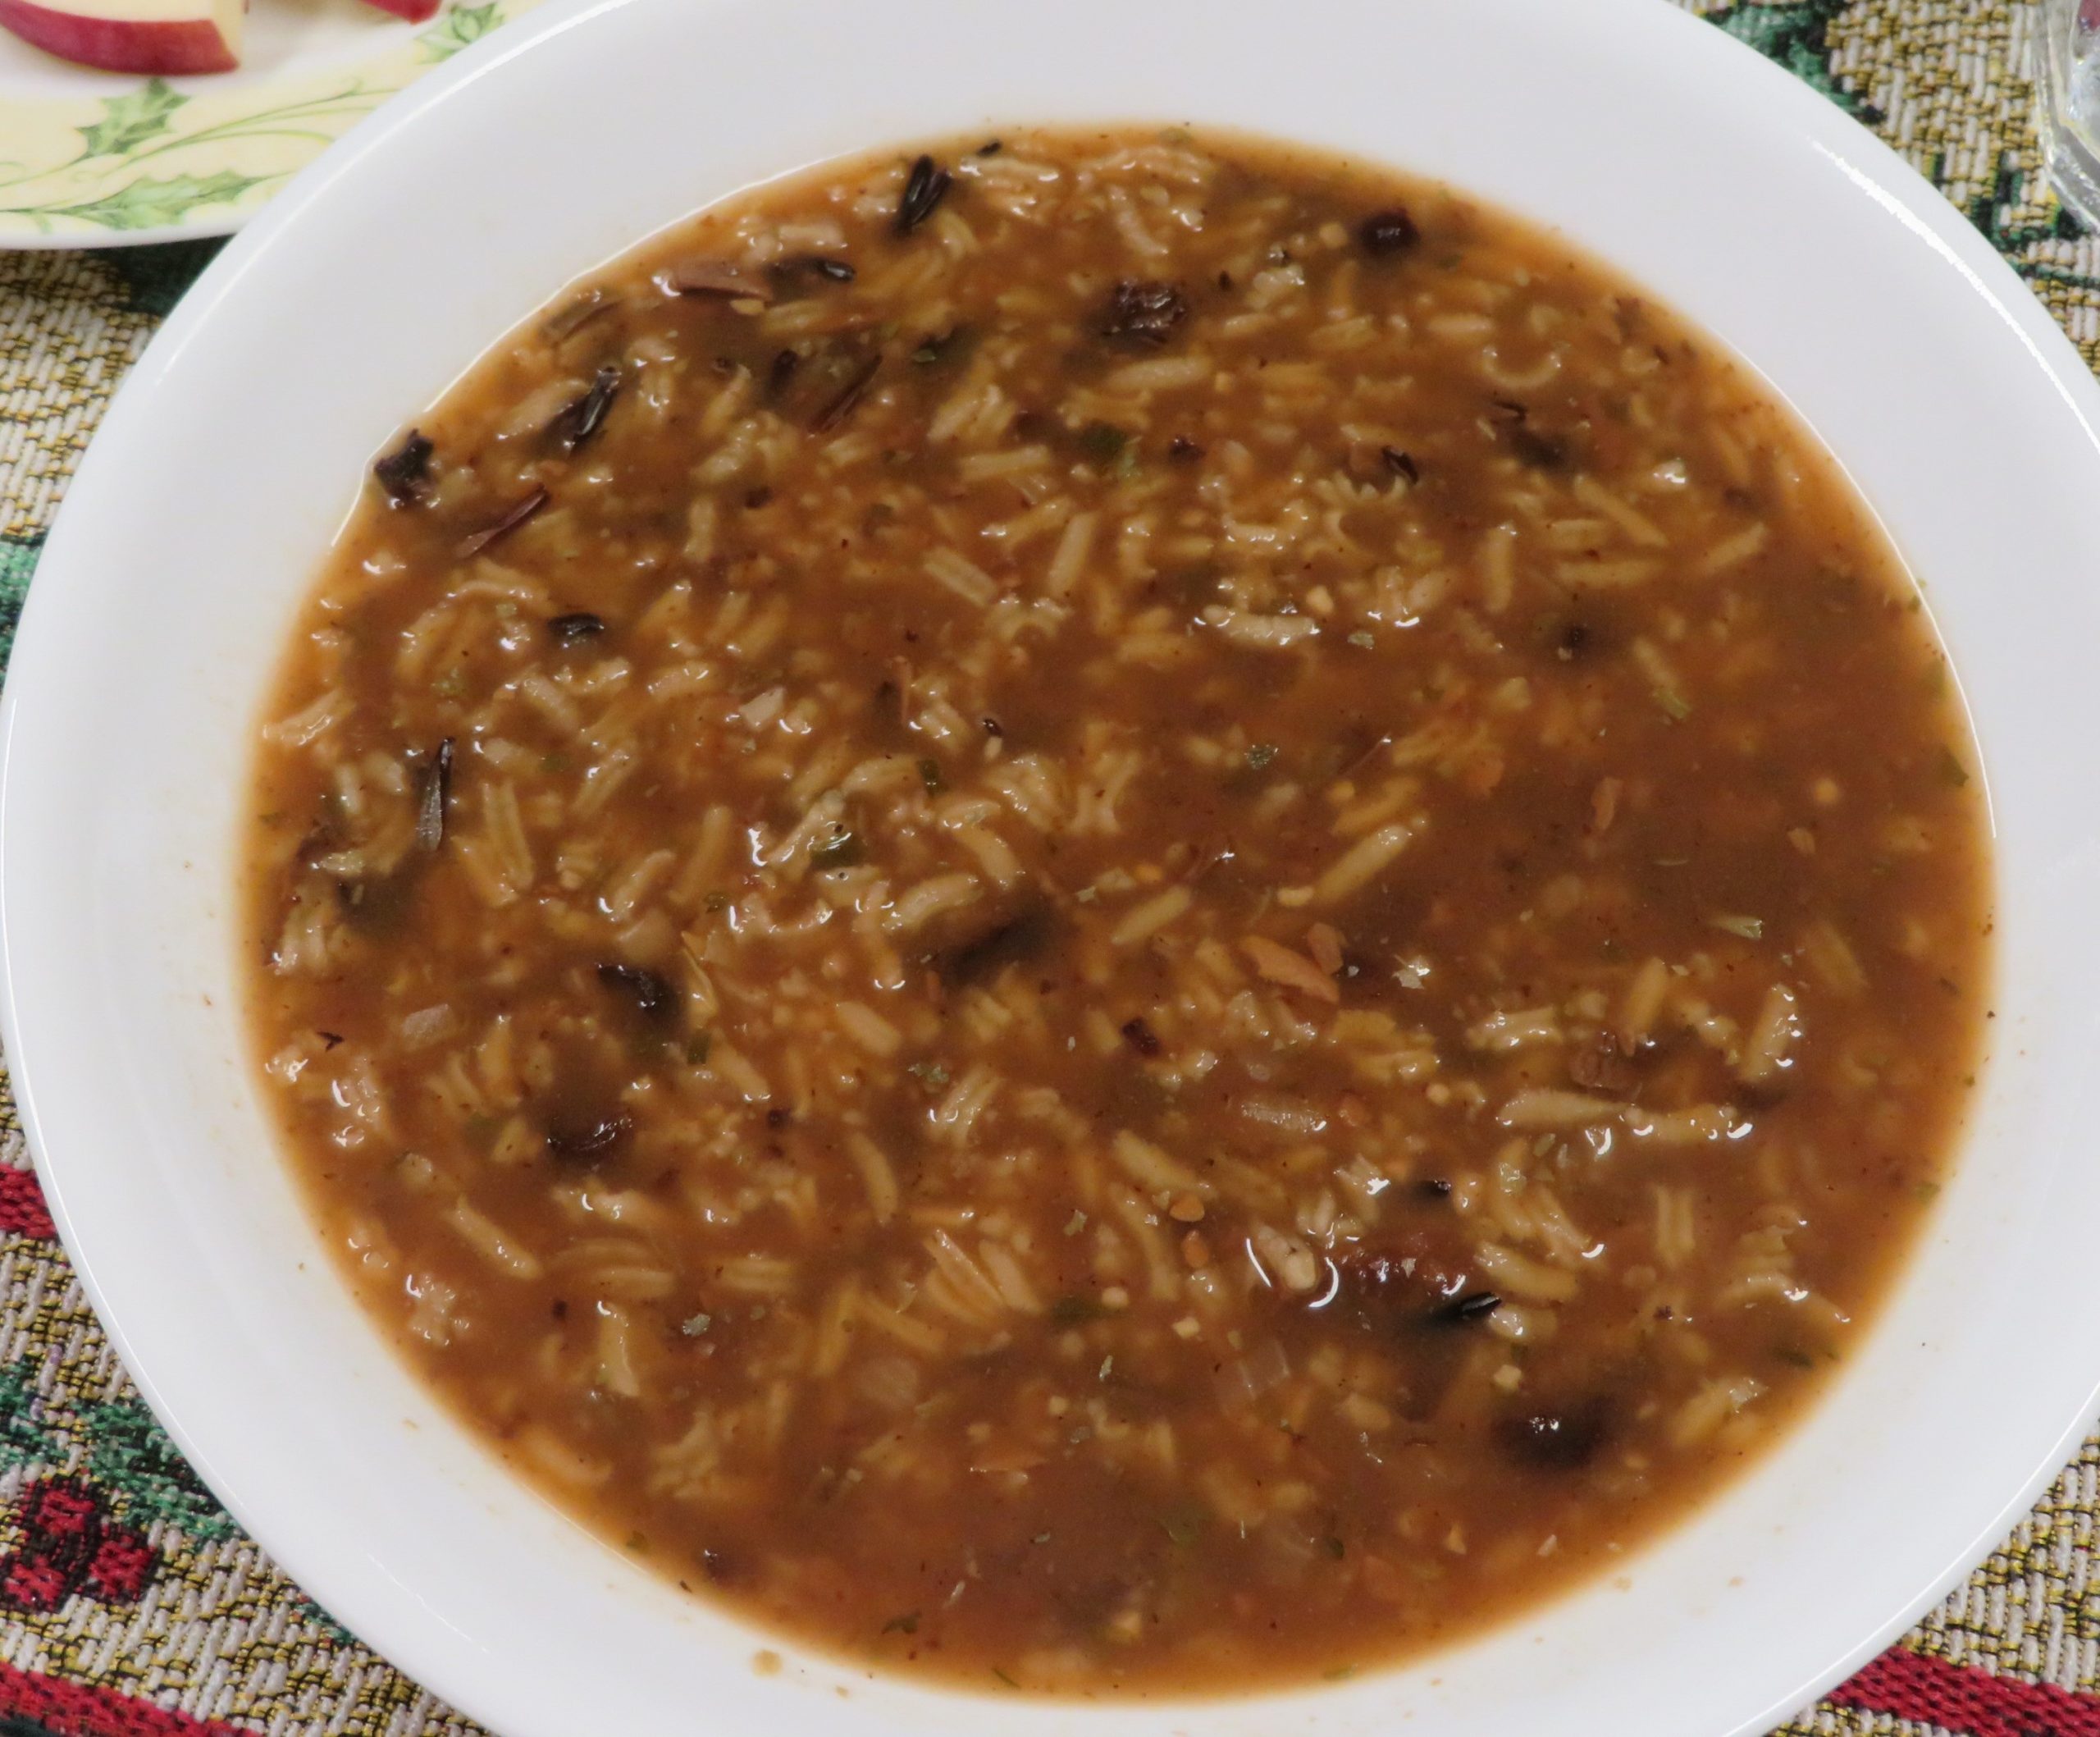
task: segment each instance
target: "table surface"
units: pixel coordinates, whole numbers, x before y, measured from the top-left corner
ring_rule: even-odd
[[[468,1737],[478,1729],[355,1641],[293,1585],[221,1509],[156,1425],[106,1342],[52,1232],[2,1076],[0,1080],[0,1737],[159,1737],[242,1730],[293,1736]],[[2041,172],[2031,117],[2040,7],[2030,0],[1674,0],[1784,65],[1897,148],[1992,240],[2063,325],[2090,364],[2100,367],[2100,246],[2065,220]],[[2020,1529],[1898,1647],[1782,1730],[1789,1736],[2100,1737],[2100,1586],[2092,1585],[2100,1490],[2100,1437],[2093,1438]],[[103,253],[0,255],[0,658],[4,658],[43,539],[76,462],[116,386],[159,322],[217,249],[196,243]]]

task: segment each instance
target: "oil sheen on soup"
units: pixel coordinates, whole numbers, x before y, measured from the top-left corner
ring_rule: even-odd
[[[565,293],[387,448],[302,618],[267,715],[250,801],[248,990],[266,1090],[326,1236],[385,1331],[504,1460],[663,1575],[851,1661],[1011,1692],[1189,1694],[1317,1679],[1399,1660],[1601,1570],[1734,1473],[1845,1360],[1937,1185],[1976,1064],[1988,983],[1988,871],[1972,743],[1918,596],[1829,460],[1713,344],[1559,241],[1437,186],[1230,138],[1136,129],[965,139],[848,162],[709,212]]]

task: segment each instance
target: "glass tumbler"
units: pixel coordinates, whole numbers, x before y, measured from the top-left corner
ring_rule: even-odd
[[[2100,229],[2100,0],[2043,0],[2040,7],[2043,38],[2043,62],[2040,88],[2041,130],[2048,169],[2052,182],[2067,206],[2091,228]]]

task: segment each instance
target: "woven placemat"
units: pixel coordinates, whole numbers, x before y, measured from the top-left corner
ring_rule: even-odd
[[[291,1584],[219,1507],[152,1419],[104,1339],[52,1231],[6,1088],[0,1080],[0,1737],[166,1737],[208,1732],[467,1737],[477,1730],[355,1641]],[[2031,119],[2039,7],[1993,0],[1677,0],[1788,68],[1895,145],[1995,244],[2059,318],[2091,364],[2100,366],[2100,248],[2064,219],[2041,174]],[[2094,1438],[2015,1534],[1900,1646],[1783,1730],[1790,1736],[2100,1737],[2100,1587],[2093,1586],[2095,1515],[2100,1513],[2100,1438]],[[158,323],[212,257],[214,243],[93,254],[0,255],[0,658],[4,658],[40,546],[69,477],[112,394]]]

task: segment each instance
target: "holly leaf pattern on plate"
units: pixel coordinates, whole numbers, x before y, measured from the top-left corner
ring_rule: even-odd
[[[476,6],[456,5],[419,39],[424,54],[431,60],[445,60],[493,31],[501,21],[501,0],[488,0],[488,3]]]
[[[223,170],[203,179],[186,174],[157,180],[141,176],[102,199],[85,203],[46,208],[50,215],[71,217],[119,231],[151,229],[173,224],[201,205],[233,202],[263,179]]]
[[[172,90],[164,80],[155,76],[139,90],[103,100],[103,117],[91,126],[78,129],[85,143],[85,156],[121,155],[167,131],[172,115],[190,99]]]

